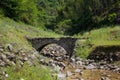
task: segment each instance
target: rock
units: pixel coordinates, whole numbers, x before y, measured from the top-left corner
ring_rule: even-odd
[[[85,80],[83,78],[79,78],[78,80]]]
[[[89,61],[87,59],[84,63],[84,65],[89,65]]]
[[[67,66],[62,62],[58,62],[57,65],[60,65],[58,66],[63,67],[63,69]]]
[[[74,58],[70,58],[70,62],[75,63],[75,59]]]
[[[83,71],[82,71],[78,74],[83,75]]]
[[[118,67],[117,67],[112,71],[120,73],[120,68]]]
[[[16,59],[16,56],[15,55],[8,52],[6,53],[7,59],[11,60],[9,61],[14,61],[15,63]]]
[[[7,47],[8,50],[11,51],[13,50],[13,46],[10,44],[8,44]]]
[[[90,63],[88,64],[96,62],[93,60],[88,59],[87,61]]]
[[[76,57],[76,61],[82,61],[82,58],[78,57]]]
[[[110,77],[112,75],[106,75],[106,77]]]
[[[77,69],[76,68],[75,73],[79,73],[83,71],[79,69]]]
[[[7,74],[5,74],[5,77],[8,78],[10,76]]]
[[[74,75],[69,71],[68,70],[66,74],[67,76],[68,77]]]
[[[5,50],[1,48],[0,47],[0,52],[3,52]]]
[[[57,76],[57,80],[68,80],[66,78],[66,74],[59,73]]]
[[[20,80],[24,80],[26,79],[20,78]]]
[[[54,68],[57,66],[53,63],[51,63],[50,66]]]
[[[0,44],[0,48],[3,48],[2,44],[1,46]]]
[[[99,66],[98,69],[104,69],[104,66]]]
[[[75,63],[69,63],[69,66],[70,64],[73,68],[77,68],[76,67]]]
[[[20,67],[23,66],[24,63],[20,60],[19,59],[18,63]]]
[[[107,77],[101,77],[101,80],[112,80]]]
[[[82,61],[78,61],[77,60],[76,65],[82,66],[83,62]]]
[[[2,59],[6,59],[7,58],[5,54],[1,54],[1,57]]]
[[[64,55],[63,58],[65,60],[69,59],[69,56],[68,55]]]
[[[54,63],[54,61],[55,60],[51,59],[50,58],[49,63]]]
[[[5,66],[5,62],[1,60],[0,61],[0,66],[3,66],[1,67]]]
[[[30,61],[28,60],[27,62],[29,66],[34,66],[34,64]]]
[[[92,64],[88,64],[90,65],[86,66],[86,69],[97,69],[95,68],[97,67]]]
[[[0,49],[4,49],[4,47],[0,45]]]
[[[33,60],[36,59],[36,56],[33,54],[28,57]]]
[[[29,59],[26,57],[24,57],[23,60],[26,61]]]
[[[56,57],[55,60],[59,61],[63,61],[64,59],[61,57]]]
[[[108,63],[106,61],[102,61],[98,64],[102,65],[106,65]]]
[[[57,67],[55,64],[54,69],[54,71],[57,73],[61,71],[63,69],[57,65]]]
[[[105,77],[101,77],[101,80],[105,80]]]
[[[45,59],[41,59],[40,62],[41,64],[45,64]]]
[[[14,66],[16,65],[12,60],[11,65],[15,65]]]
[[[3,62],[1,63],[3,63],[4,61],[5,65],[10,65],[11,62],[10,61],[4,53],[3,55],[2,53],[1,58]]]
[[[107,65],[107,66],[110,70],[114,70],[118,68],[117,66],[111,65]]]

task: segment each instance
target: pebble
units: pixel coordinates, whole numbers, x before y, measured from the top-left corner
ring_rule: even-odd
[[[20,80],[24,80],[22,77]]]
[[[8,78],[10,76],[7,74],[5,74],[5,77]]]
[[[66,78],[66,74],[60,73],[57,75],[57,80],[68,80]]]
[[[71,71],[67,71],[67,77],[72,76],[73,75]]]
[[[75,69],[75,73],[79,73],[83,71],[79,69]]]
[[[78,80],[85,80],[83,78],[79,78]]]
[[[10,44],[8,44],[7,47],[9,51],[12,51],[13,49],[12,45]]]

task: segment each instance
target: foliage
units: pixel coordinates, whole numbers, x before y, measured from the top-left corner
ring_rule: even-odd
[[[0,6],[3,11],[4,11],[4,15],[18,21],[22,21],[28,24],[30,24],[35,25],[37,22],[37,13],[38,15],[37,10],[34,0],[1,0],[0,2]]]
[[[100,27],[104,25],[115,24],[116,22],[119,23],[116,21],[118,17],[119,18],[120,1],[118,0],[79,0],[0,0],[0,15],[9,17],[17,21],[21,21],[31,25],[35,25],[39,27],[42,25],[43,29],[45,26],[45,28],[50,29],[59,33],[67,35],[71,35],[82,32],[91,30],[92,29]]]
[[[110,14],[108,16],[108,20],[111,22],[115,21],[114,20],[117,16],[117,14],[115,13]]]

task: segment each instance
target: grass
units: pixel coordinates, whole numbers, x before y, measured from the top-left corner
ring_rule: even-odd
[[[50,31],[46,31],[41,28],[38,28],[34,26],[26,25],[22,23],[19,22],[19,23],[12,20],[8,18],[0,18],[0,45],[6,46],[7,44],[12,43],[16,43],[17,45],[18,46],[14,47],[16,50],[19,49],[32,50],[32,48],[31,44],[27,41],[26,37],[34,38],[35,37],[60,37],[64,35],[59,35],[55,33]],[[9,80],[23,80],[21,79],[28,80],[55,80],[51,77],[50,70],[48,68],[44,68],[39,64],[36,66],[31,66],[31,67],[27,65],[25,65],[22,67],[16,66],[18,65],[14,66],[11,66],[7,68],[7,74],[10,76],[6,79]],[[3,78],[1,79],[3,80]]]
[[[92,44],[99,45],[120,45],[120,26],[116,26],[110,27],[111,26],[103,28],[102,28],[94,30],[91,31],[90,34],[85,33],[84,36],[88,36],[90,39]]]
[[[41,66],[28,66],[26,63],[23,67],[15,66],[8,67],[6,72],[9,74],[7,80],[55,80],[51,75],[51,74],[50,70],[46,67],[47,68],[41,68]]]
[[[26,39],[26,37],[32,37],[30,38],[37,37],[59,37],[63,35],[59,35],[55,33],[50,31],[46,31],[41,28],[37,28],[33,26],[22,24],[24,23],[18,23],[8,18],[0,18],[0,44],[4,44],[3,45],[10,43],[15,43],[19,44],[18,47],[19,49],[21,46],[26,49],[30,49],[32,48],[31,46]]]
[[[77,54],[83,58],[87,58],[87,57],[91,51],[95,49],[95,47],[100,46],[107,46],[120,45],[120,26],[119,25],[117,26],[110,26],[98,29],[91,30],[90,32],[86,32],[82,35],[78,34],[80,35],[76,35],[73,37],[80,37],[89,38],[87,39],[79,40],[78,43],[78,48],[76,48],[76,50]]]
[[[18,23],[8,18],[0,18],[0,45],[6,45],[10,43],[17,43],[17,45],[16,49],[23,48],[29,50],[33,49],[32,48],[31,44],[26,40],[26,37],[32,37],[30,38],[39,37],[54,37],[58,38],[59,37],[63,37],[63,35],[60,35],[50,31],[46,31],[41,28],[39,28],[21,23],[20,22]],[[110,26],[102,28],[98,29],[95,29],[89,32],[86,32],[82,35],[79,34],[71,37],[84,37],[89,39],[86,39],[78,40],[78,47],[76,49],[77,54],[83,58],[86,59],[90,52],[98,46],[103,46],[110,45],[108,46],[116,45],[120,45],[120,26]],[[9,75],[8,79],[6,80],[19,80],[23,78],[25,80],[55,80],[51,77],[49,69],[45,69],[43,68],[39,65],[30,67],[31,66],[25,65],[21,68],[17,66],[15,67],[12,66],[7,68],[7,72]]]

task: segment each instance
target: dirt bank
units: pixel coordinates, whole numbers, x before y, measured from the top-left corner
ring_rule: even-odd
[[[111,62],[114,61],[119,61],[120,59],[120,45],[114,45],[112,46],[99,46],[94,49],[90,54],[88,57],[88,59],[93,59],[97,61],[101,61],[102,60]]]

